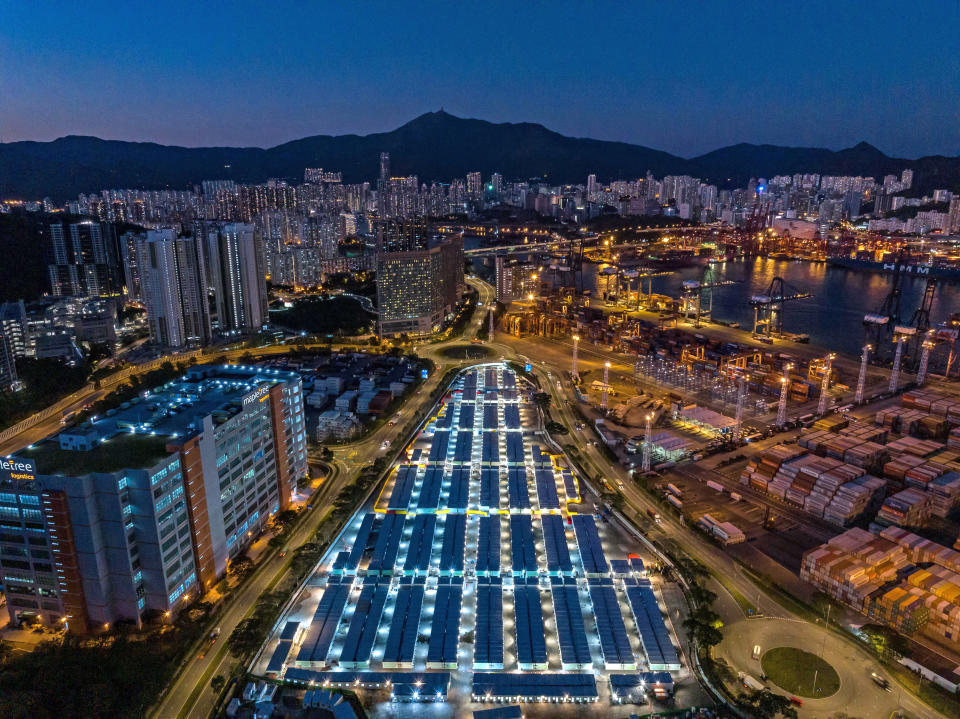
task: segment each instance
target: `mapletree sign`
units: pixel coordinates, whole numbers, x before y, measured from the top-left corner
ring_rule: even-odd
[[[34,460],[23,459],[14,457],[9,459],[0,459],[0,478],[10,481],[15,480],[21,481],[26,480],[33,480],[36,476],[36,464]]]

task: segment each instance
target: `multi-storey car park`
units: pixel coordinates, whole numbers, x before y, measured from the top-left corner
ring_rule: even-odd
[[[356,513],[283,614],[252,667],[254,674],[296,686],[347,686],[378,690],[394,702],[447,701],[463,706],[487,702],[582,702],[630,700],[648,684],[673,685],[671,673],[689,676],[664,616],[664,609],[638,555],[609,559],[624,546],[612,543],[613,525],[584,509],[578,481],[559,456],[550,453],[527,388],[506,364],[480,365],[460,373],[379,491]]]

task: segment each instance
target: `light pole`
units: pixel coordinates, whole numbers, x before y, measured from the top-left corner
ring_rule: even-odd
[[[608,360],[604,365],[603,383],[601,401],[601,408],[606,410],[608,406],[609,376],[609,371],[611,364]]]
[[[863,346],[860,370],[855,397],[855,403],[859,405],[863,402],[867,369],[869,359],[869,355],[872,349],[870,343]]]
[[[918,386],[922,386],[925,380],[929,362],[929,356],[931,351],[935,345],[933,341],[934,332],[932,330],[928,333],[928,337],[922,342],[922,351],[918,370],[916,378],[916,382]]]
[[[738,376],[738,387],[735,417],[734,442],[740,442],[742,431],[742,421],[743,405],[745,393],[745,379],[742,374]]]
[[[572,362],[571,377],[574,382],[579,381],[578,368],[578,343],[580,339],[579,335],[575,334],[572,337],[573,343]]]
[[[828,604],[828,607],[826,617],[825,631],[821,649],[820,657],[822,658],[825,652],[825,646],[829,630],[829,620],[832,604]],[[815,696],[816,694],[817,681],[819,668],[816,668],[813,680],[812,690]]]
[[[830,380],[830,376],[832,369],[832,362],[836,355],[830,353],[825,357],[824,374],[822,380],[820,397],[818,407],[818,414],[822,416],[826,413],[828,398],[828,392]]]
[[[895,335],[894,341],[897,345],[890,377],[888,388],[890,392],[896,391],[898,384],[903,353],[906,337],[905,335]]]
[[[793,365],[789,363],[784,366],[784,374],[780,381],[782,385],[778,404],[778,408],[776,424],[778,428],[783,427],[786,421],[786,414],[787,394],[789,390],[789,375]]]
[[[642,463],[642,472],[649,472],[651,468],[651,462],[652,442],[651,438],[652,434],[652,425],[653,413],[648,413],[646,416],[646,432],[643,450]]]

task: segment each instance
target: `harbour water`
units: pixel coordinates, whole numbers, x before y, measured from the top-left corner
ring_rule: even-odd
[[[863,315],[876,311],[890,290],[892,279],[890,275],[852,271],[819,262],[813,262],[757,258],[752,260],[729,262],[712,265],[716,280],[734,280],[737,284],[716,288],[713,303],[713,317],[718,320],[737,322],[744,328],[752,328],[753,310],[749,303],[750,296],[764,293],[775,276],[782,277],[785,282],[799,291],[812,293],[813,297],[785,303],[783,327],[788,332],[808,334],[812,343],[857,356],[864,340]],[[933,325],[946,319],[950,313],[960,311],[960,284],[940,282],[937,287],[931,317]],[[677,297],[682,295],[682,281],[703,279],[704,266],[677,269],[671,276],[653,278],[653,291]],[[925,278],[903,277],[901,308],[903,322],[908,323],[921,301],[926,283]],[[596,274],[587,271],[584,284],[589,289],[596,288]]]

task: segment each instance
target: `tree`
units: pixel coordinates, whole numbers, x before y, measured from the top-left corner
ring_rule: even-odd
[[[261,621],[256,617],[249,617],[241,621],[231,633],[227,640],[227,647],[232,656],[239,658],[255,650],[259,645],[261,641]]]
[[[533,399],[534,403],[542,410],[547,411],[551,405],[551,398],[549,394],[544,392],[539,392],[534,394]]]
[[[897,632],[889,627],[873,624],[867,624],[862,627],[861,631],[867,636],[869,643],[877,654],[883,657],[896,658],[905,654],[909,651],[909,646],[905,638]]]
[[[565,435],[569,433],[567,428],[562,424],[552,420],[545,423],[545,427],[547,431],[551,434],[558,434]]]
[[[733,682],[736,677],[736,675],[729,663],[723,657],[718,657],[713,660],[713,664],[716,675],[721,681],[728,682]]]
[[[220,693],[224,687],[226,683],[226,679],[223,675],[217,674],[211,680],[211,687],[216,694]]]
[[[713,625],[702,624],[698,626],[695,635],[695,639],[698,645],[706,649],[712,648],[722,642],[723,635],[719,628]]]
[[[715,593],[699,584],[693,584],[690,590],[690,594],[697,604],[702,604],[709,605],[713,603],[717,597]]]
[[[297,510],[287,509],[277,513],[272,519],[272,527],[275,532],[282,533],[288,530],[292,525],[296,523],[298,516]]]
[[[251,559],[245,555],[239,555],[231,560],[228,566],[228,573],[234,576],[238,581],[242,581],[254,571],[255,567]]]
[[[797,711],[792,705],[789,698],[766,690],[754,691],[749,696],[741,693],[738,698],[738,703],[751,709],[753,715],[759,719],[775,719],[779,716],[785,719],[797,719],[798,715]]]

